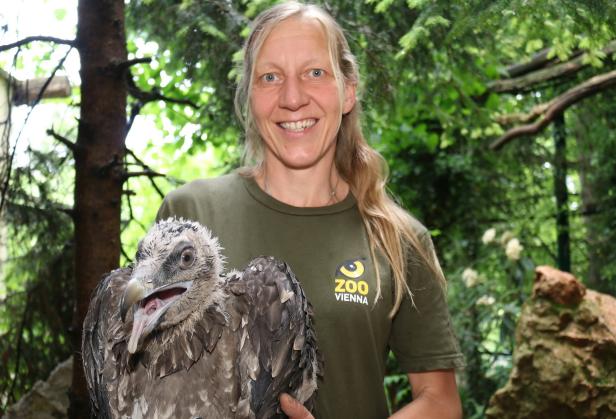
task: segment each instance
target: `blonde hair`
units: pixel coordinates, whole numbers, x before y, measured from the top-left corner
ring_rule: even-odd
[[[414,301],[406,279],[407,264],[418,262],[426,267],[444,284],[444,278],[433,250],[422,245],[413,227],[415,223],[412,217],[389,196],[386,190],[388,167],[383,157],[367,143],[361,130],[360,121],[361,106],[357,102],[351,111],[343,116],[338,134],[334,163],[339,174],[348,183],[355,198],[367,232],[372,260],[375,265],[377,284],[375,303],[381,296],[381,281],[375,249],[380,249],[390,266],[394,280],[394,303],[389,317],[395,316],[406,293]],[[344,91],[345,84],[359,85],[359,74],[357,62],[349,47],[341,27],[326,11],[315,5],[307,5],[292,1],[279,4],[263,12],[254,20],[252,30],[244,46],[243,66],[235,97],[235,112],[245,128],[245,139],[243,159],[244,166],[239,172],[246,176],[254,176],[263,163],[263,141],[257,128],[250,107],[250,93],[252,89],[254,66],[258,53],[268,35],[277,24],[292,17],[308,17],[316,19],[322,26],[327,37],[331,62],[340,92]]]

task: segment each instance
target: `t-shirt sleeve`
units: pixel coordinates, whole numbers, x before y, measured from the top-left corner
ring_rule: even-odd
[[[393,321],[389,344],[395,355],[402,370],[408,372],[420,372],[433,370],[459,368],[464,366],[463,356],[460,352],[457,340],[453,332],[451,321],[447,305],[445,290],[439,280],[430,269],[417,262],[409,262],[407,281],[413,295],[414,307],[408,295],[404,298],[399,310]],[[420,237],[422,243],[429,254],[436,256],[432,242],[428,232],[424,232]]]
[[[156,221],[159,221],[170,217],[174,214],[172,208],[172,206],[168,197],[166,197],[159,208],[156,217]]]
[[[203,200],[200,200],[196,193],[199,190],[196,183],[190,183],[168,193],[165,197],[156,215],[156,221],[162,220],[171,217],[182,218],[203,223],[203,215],[207,210],[204,206]]]

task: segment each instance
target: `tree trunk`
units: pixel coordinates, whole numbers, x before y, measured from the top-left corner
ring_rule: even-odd
[[[0,73],[0,194],[1,196],[5,181],[8,174],[9,148],[10,124],[10,91],[9,80]],[[2,276],[2,267],[7,257],[6,244],[6,225],[3,220],[3,207],[0,203],[0,279]],[[0,196],[0,199],[5,198]]]
[[[566,132],[564,116],[561,112],[554,120],[554,141],[555,145],[554,166],[554,192],[556,200],[556,220],[557,242],[557,264],[559,269],[567,272],[571,272],[570,251],[569,218],[568,201],[568,193],[566,181],[567,175],[566,146]]]
[[[573,127],[579,155],[578,160],[578,169],[580,178],[582,213],[586,231],[586,242],[588,266],[588,271],[584,277],[585,283],[591,289],[601,289],[601,273],[603,266],[601,255],[603,247],[601,243],[602,231],[605,227],[603,223],[597,219],[597,199],[595,190],[599,176],[595,176],[597,171],[592,169],[592,159],[597,152],[594,148],[597,139],[593,137],[593,133],[587,122],[592,120],[593,113],[596,109],[594,104],[589,107],[578,107],[575,112],[575,117]]]
[[[91,293],[103,274],[118,266],[120,254],[120,223],[123,171],[124,144],[126,123],[126,87],[123,64],[127,59],[124,19],[124,0],[80,0],[78,6],[78,18],[77,41],[81,62],[81,112],[75,154],[75,241],[76,309],[73,326],[73,346],[75,353],[69,415],[72,419],[89,417],[89,405],[80,349],[83,319],[87,310]]]

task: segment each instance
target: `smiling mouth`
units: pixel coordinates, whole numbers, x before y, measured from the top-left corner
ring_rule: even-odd
[[[298,121],[293,121],[283,122],[277,123],[280,127],[286,130],[294,132],[300,132],[313,126],[317,123],[317,120],[313,118],[308,118],[310,119],[306,119]]]

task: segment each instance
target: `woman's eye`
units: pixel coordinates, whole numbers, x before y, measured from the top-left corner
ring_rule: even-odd
[[[318,78],[322,76],[324,72],[322,69],[313,69],[310,71],[310,75],[313,77]]]
[[[268,73],[264,75],[263,74],[262,78],[265,82],[270,83],[276,81],[276,75],[272,73]]]

